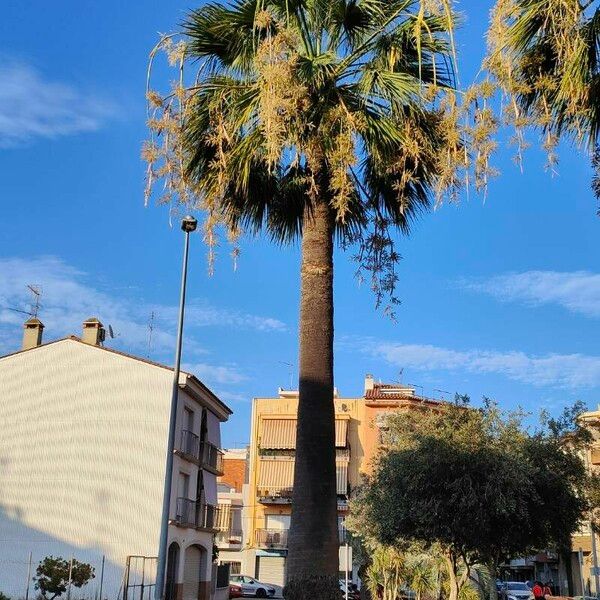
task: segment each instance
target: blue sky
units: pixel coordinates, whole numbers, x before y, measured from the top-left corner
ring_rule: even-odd
[[[3,5],[0,38],[0,353],[19,348],[21,316],[6,307],[28,308],[27,283],[41,284],[46,340],[79,332],[81,320],[94,314],[119,335],[110,345],[159,360],[172,362],[182,236],[178,228],[170,228],[165,208],[143,205],[144,166],[138,156],[146,134],[144,90],[148,54],[160,32],[172,31],[192,4],[150,1],[60,2],[41,6],[38,2],[10,0]],[[441,390],[495,397],[503,407],[556,410],[578,398],[595,407],[600,393],[600,312],[599,221],[589,185],[590,171],[586,158],[567,147],[562,150],[558,177],[551,178],[543,169],[544,157],[536,150],[528,151],[523,176],[511,161],[512,152],[503,146],[494,161],[503,174],[492,182],[486,202],[474,197],[438,209],[418,222],[411,237],[400,240],[400,305],[395,324],[375,310],[369,289],[358,286],[349,255],[336,255],[336,384],[342,394],[360,395],[365,372],[383,380],[417,384],[426,395],[439,396]],[[244,240],[237,271],[233,271],[227,246],[220,246],[215,275],[207,276],[206,251],[198,234],[193,239],[184,361],[236,411],[223,431],[226,447],[247,442],[251,397],[274,394],[279,386],[289,387],[297,362],[298,248],[278,248],[260,240]],[[465,0],[461,6],[466,18],[459,39],[463,82],[474,76],[483,51],[488,2]],[[148,320],[155,314],[152,344],[148,353]]]

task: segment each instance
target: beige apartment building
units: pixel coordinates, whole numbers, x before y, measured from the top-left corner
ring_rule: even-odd
[[[593,595],[597,596],[600,591],[596,585],[596,578],[594,574],[594,563],[600,564],[600,543],[597,535],[593,532],[589,522],[584,522],[577,533],[572,539],[572,547],[571,564],[573,576],[573,583],[574,593],[580,595]],[[587,468],[592,473],[600,474],[600,405],[597,410],[586,412],[580,416],[580,420],[589,429],[593,436],[593,442],[583,457]],[[583,579],[584,591],[581,584]],[[594,559],[594,550],[596,555]],[[598,576],[600,577],[600,570]]]
[[[283,585],[285,581],[285,567],[287,552],[287,540],[292,508],[292,495],[298,401],[298,392],[280,389],[276,397],[253,399],[247,490],[244,499],[244,515],[243,548],[239,567],[242,573],[272,584]],[[364,394],[359,397],[341,397],[335,394],[335,431],[338,515],[340,534],[340,572],[345,570],[346,550],[343,546],[344,536],[344,520],[348,510],[348,499],[352,491],[361,481],[362,476],[369,471],[370,464],[381,442],[381,430],[387,414],[393,411],[438,406],[440,402],[417,396],[413,387],[376,383],[369,374],[365,380]]]
[[[14,598],[25,597],[31,555],[32,572],[45,555],[72,557],[95,566],[95,578],[76,595],[80,598],[102,598],[139,598],[142,586],[149,587],[154,581],[160,524],[171,391],[173,372],[170,367],[102,346],[105,332],[97,318],[84,321],[82,334],[42,344],[43,323],[31,318],[25,325],[22,350],[0,357],[0,582],[0,591]],[[180,373],[175,460],[170,512],[167,597],[172,600],[206,600],[227,595],[216,591],[212,556],[214,536],[218,528],[217,478],[222,468],[220,427],[232,411],[192,373]],[[30,598],[35,594],[30,580]]]

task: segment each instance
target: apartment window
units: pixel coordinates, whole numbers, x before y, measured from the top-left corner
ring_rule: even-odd
[[[193,433],[194,429],[194,411],[186,406],[184,409],[184,429]]]
[[[189,498],[190,478],[189,474],[180,471],[179,476],[179,480],[178,497],[183,498]]]

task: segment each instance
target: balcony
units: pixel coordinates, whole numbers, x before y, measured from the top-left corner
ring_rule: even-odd
[[[257,548],[286,549],[288,544],[288,529],[255,529],[255,544]],[[340,546],[350,542],[350,538],[347,530],[343,527],[338,527],[338,540]]]
[[[198,436],[192,432],[187,430],[182,430],[181,433],[180,444],[176,451],[183,457],[193,462],[197,462],[199,454],[200,441]]]
[[[177,498],[176,509],[176,515],[174,521],[177,526],[190,528],[210,530],[215,531],[219,509],[216,506],[199,502],[186,498]]]
[[[202,468],[203,468],[219,476],[223,475],[223,452],[216,446],[208,442],[201,442],[199,449],[200,450],[199,457]]]
[[[289,486],[282,487],[278,486],[272,486],[266,487],[258,487],[258,501],[264,504],[290,504],[292,500],[293,488]]]
[[[240,530],[228,529],[230,530],[223,530],[219,531],[216,535],[216,542],[218,546],[241,546],[242,542],[242,531]]]
[[[287,548],[288,538],[288,530],[286,529],[277,530],[271,529],[257,529],[255,532],[255,543],[258,548],[272,548],[283,549]]]

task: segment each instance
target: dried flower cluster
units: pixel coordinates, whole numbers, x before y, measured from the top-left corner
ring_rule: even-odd
[[[165,94],[147,85],[149,139],[141,152],[147,164],[146,202],[153,195],[176,211],[181,206],[204,212],[204,230],[211,266],[220,231],[234,244],[234,258],[238,253],[237,242],[243,231],[256,232],[265,228],[273,238],[286,242],[301,234],[305,209],[318,202],[327,202],[335,219],[338,237],[344,247],[355,246],[360,278],[368,278],[379,305],[388,296],[392,310],[397,279],[395,267],[400,257],[395,248],[395,229],[408,230],[412,219],[431,202],[458,199],[461,189],[472,187],[484,193],[494,170],[490,165],[497,123],[489,103],[494,89],[487,81],[461,93],[454,90],[454,12],[451,0],[375,0],[356,5],[364,12],[353,33],[319,2],[299,17],[284,10],[286,3],[273,0],[249,0],[229,6],[212,5],[196,12],[183,40],[165,35],[150,55],[149,81],[156,54],[163,50],[178,76]],[[229,18],[233,25],[225,32]]]
[[[485,66],[502,92],[502,111],[504,122],[514,128],[513,142],[517,147],[516,160],[521,164],[524,149],[528,146],[525,133],[528,128],[542,131],[541,145],[547,155],[547,169],[554,173],[557,162],[556,149],[561,136],[569,137],[581,145],[592,147],[598,131],[597,117],[594,98],[594,81],[597,76],[596,53],[599,32],[597,22],[595,0],[583,3],[578,0],[541,0],[534,2],[523,0],[498,0],[492,12],[488,38],[489,51]]]

